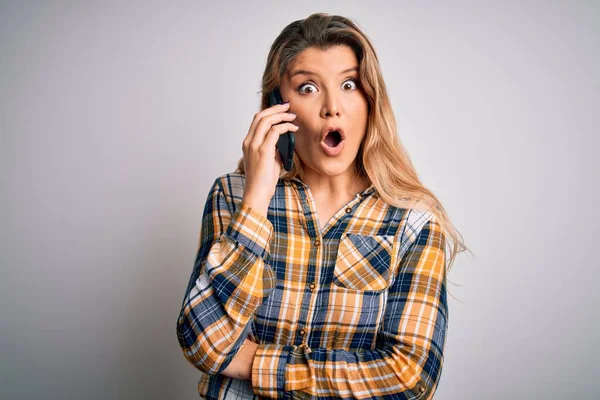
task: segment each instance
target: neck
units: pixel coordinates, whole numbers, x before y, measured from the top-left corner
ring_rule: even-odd
[[[308,185],[312,194],[316,198],[325,199],[329,202],[334,203],[343,202],[361,192],[370,186],[368,180],[358,175],[355,171],[354,166],[352,166],[341,175],[332,176],[324,175],[308,168],[303,168],[304,183]]]

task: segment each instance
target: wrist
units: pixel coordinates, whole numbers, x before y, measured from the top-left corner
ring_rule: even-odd
[[[242,203],[243,203],[260,214],[266,216],[268,211],[268,207],[271,200],[263,198],[250,194],[244,194],[242,199]]]
[[[258,346],[259,345],[247,339],[241,346],[244,347],[244,351],[247,362],[244,363],[245,367],[244,375],[244,379],[248,380],[252,380],[252,368],[255,356],[257,351]]]

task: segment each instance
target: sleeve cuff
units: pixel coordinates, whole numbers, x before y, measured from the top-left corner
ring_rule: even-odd
[[[285,372],[291,346],[278,345],[272,344],[266,344],[264,345],[259,345],[254,358],[252,366],[252,384],[254,393],[261,397],[271,398],[275,399],[284,397],[285,389]]]
[[[284,389],[287,391],[302,391],[308,388],[315,388],[316,383],[315,383],[313,374],[311,370],[311,362],[310,355],[312,351],[305,343],[298,346],[293,346],[293,350],[289,357],[284,377],[285,381],[285,385]]]
[[[239,207],[233,215],[225,234],[230,238],[264,259],[270,248],[270,243],[273,231],[273,224],[264,216],[243,203],[239,203]]]

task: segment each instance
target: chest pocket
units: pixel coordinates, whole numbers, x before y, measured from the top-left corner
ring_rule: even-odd
[[[362,291],[379,291],[387,288],[390,283],[390,265],[392,253],[394,236],[371,236],[348,233],[341,237],[335,263],[333,281],[336,285],[344,288]]]

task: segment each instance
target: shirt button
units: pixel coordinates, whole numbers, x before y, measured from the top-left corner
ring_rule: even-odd
[[[312,291],[314,291],[314,290],[316,287],[315,283],[310,283],[309,285],[309,289]]]
[[[348,207],[345,209],[346,213],[350,213],[352,209],[350,208],[352,207]]]
[[[320,240],[318,239],[316,239],[314,243],[314,244],[317,248],[320,244]]]
[[[419,390],[421,393],[425,392],[425,388],[423,386],[419,386]]]
[[[304,329],[300,329],[299,332],[299,333],[301,336],[305,335],[305,330]]]

